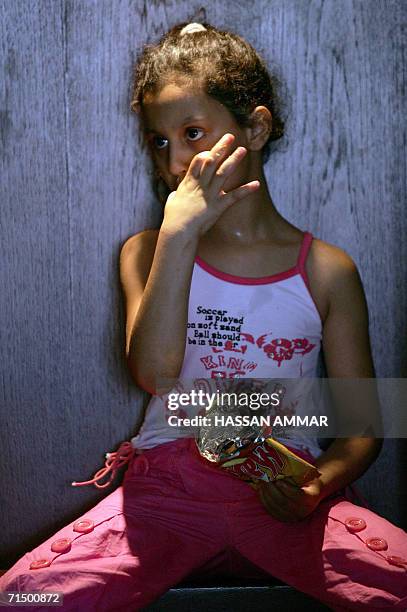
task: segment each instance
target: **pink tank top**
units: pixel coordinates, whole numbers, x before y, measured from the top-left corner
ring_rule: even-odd
[[[196,380],[199,388],[206,379],[235,377],[260,379],[281,378],[314,378],[318,376],[318,364],[322,335],[322,322],[310,292],[305,263],[313,238],[310,232],[305,232],[296,265],[287,271],[270,276],[255,278],[240,277],[222,272],[211,266],[197,256],[195,260],[191,284],[188,312],[188,325],[184,360],[180,380]],[[134,447],[141,450],[153,447],[180,437],[179,431],[168,424],[168,417],[178,413],[168,409],[167,395],[152,397],[148,405],[144,421],[139,432],[131,441]],[[290,447],[307,450],[317,457],[321,452],[316,439],[308,437],[290,440]]]

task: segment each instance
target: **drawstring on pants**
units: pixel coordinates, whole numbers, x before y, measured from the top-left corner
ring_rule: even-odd
[[[80,482],[72,482],[70,486],[81,486],[93,484],[98,488],[105,488],[110,485],[116,475],[117,470],[124,465],[130,462],[137,450],[130,442],[126,441],[121,443],[117,451],[105,454],[106,459],[105,463],[105,467],[97,471],[91,480]],[[111,471],[108,481],[101,485],[98,481],[106,476]]]

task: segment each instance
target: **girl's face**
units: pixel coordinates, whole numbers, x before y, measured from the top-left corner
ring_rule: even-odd
[[[226,133],[232,133],[235,137],[230,153],[238,146],[247,146],[247,137],[245,129],[240,127],[226,107],[203,92],[181,85],[167,84],[156,95],[148,94],[144,99],[142,109],[143,130],[156,168],[171,191],[175,190],[187,171],[192,158],[199,152],[211,149],[216,142]],[[246,182],[249,168],[249,157],[247,153],[234,172],[228,178],[223,187],[226,192]]]

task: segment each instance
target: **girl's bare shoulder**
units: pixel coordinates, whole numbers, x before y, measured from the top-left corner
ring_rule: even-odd
[[[308,260],[311,265],[320,273],[324,273],[329,276],[347,271],[355,268],[355,263],[349,254],[344,250],[334,245],[314,237],[311,247]]]
[[[360,277],[355,263],[350,255],[344,250],[336,246],[316,238],[314,238],[306,262],[306,268],[312,295],[319,311],[322,321],[325,321],[329,308],[335,302],[342,299],[352,299],[355,292],[360,291],[361,285]]]
[[[126,239],[121,248],[121,255],[133,252],[142,248],[151,248],[155,249],[156,244],[159,232],[159,229],[148,229],[133,235]]]
[[[122,279],[127,276],[136,273],[146,280],[150,270],[154,255],[159,231],[154,230],[145,230],[129,237],[122,245],[120,253],[120,267]]]

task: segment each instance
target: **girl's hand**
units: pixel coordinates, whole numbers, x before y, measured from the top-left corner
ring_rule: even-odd
[[[247,151],[244,147],[238,147],[229,155],[230,150],[235,138],[233,134],[226,134],[208,151],[202,151],[193,157],[186,174],[176,190],[169,195],[165,206],[163,226],[169,229],[177,231],[189,230],[200,235],[204,234],[217,220],[226,209],[234,203],[258,189],[260,185],[259,181],[252,181],[236,188],[227,193],[222,188],[227,179],[231,175],[245,155]]]
[[[283,522],[295,522],[300,521],[313,512],[323,498],[322,491],[322,486],[318,479],[315,479],[309,483],[300,487],[286,478],[271,482],[259,481],[257,488],[260,499],[268,513],[277,519]]]

